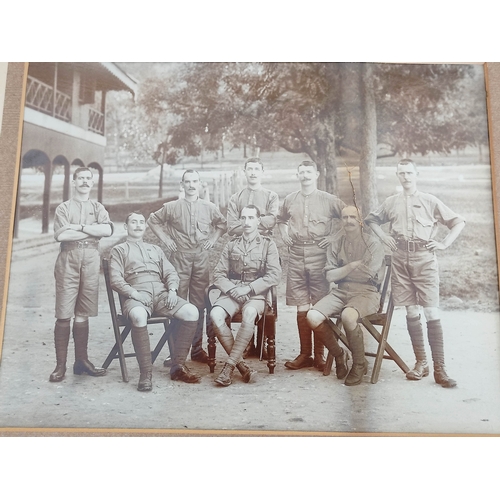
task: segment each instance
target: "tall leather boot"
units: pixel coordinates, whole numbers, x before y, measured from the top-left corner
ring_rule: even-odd
[[[192,342],[191,355],[191,360],[194,361],[207,364],[208,360],[208,355],[202,347],[203,337],[203,329],[205,317],[205,309],[198,308],[199,312],[199,317],[197,323],[196,331]]]
[[[49,378],[49,382],[59,382],[64,379],[66,369],[67,355],[70,333],[70,320],[57,320],[54,329],[54,339],[56,355],[56,366]]]
[[[297,322],[300,344],[300,354],[292,361],[288,361],[285,363],[285,367],[295,370],[313,366],[314,362],[313,358],[311,357],[312,353],[312,332],[307,319],[307,311],[299,311],[297,314]]]
[[[136,327],[132,326],[131,333],[131,337],[140,371],[140,376],[137,388],[137,390],[143,392],[152,390],[152,361],[149,337],[147,327]]]
[[[434,376],[435,382],[445,388],[451,388],[456,387],[457,383],[456,381],[448,376],[445,369],[444,354],[444,345],[442,325],[440,319],[427,321],[427,328],[428,338],[431,349],[434,368]]]
[[[345,386],[353,386],[361,383],[364,375],[367,373],[368,368],[368,364],[365,357],[364,343],[363,338],[363,333],[360,326],[358,325],[355,330],[351,330],[345,329],[350,348],[353,358],[353,364],[345,381]]]
[[[315,335],[324,345],[335,359],[336,365],[336,375],[339,380],[345,378],[348,372],[347,363],[347,357],[346,353],[339,344],[333,332],[329,326],[327,321],[325,321],[313,330]]]
[[[407,327],[411,340],[416,360],[415,367],[406,374],[406,378],[410,380],[419,380],[429,375],[429,367],[427,361],[424,340],[424,336],[420,316],[416,317],[406,317]]]
[[[197,321],[178,321],[177,327],[172,334],[174,352],[172,358],[172,366],[170,370],[170,375],[172,380],[179,380],[188,383],[199,383],[201,378],[194,374],[187,368],[185,364],[197,327]]]
[[[103,368],[96,368],[88,359],[88,352],[87,354],[89,331],[89,323],[88,320],[83,322],[73,322],[73,334],[75,349],[75,362],[73,366],[73,373],[79,375],[85,373],[92,376],[102,376],[106,374],[106,370]]]
[[[316,333],[313,331],[314,350],[313,348],[314,355],[314,360],[313,366],[317,368],[319,371],[323,371],[325,366],[324,349],[324,345],[318,337]]]

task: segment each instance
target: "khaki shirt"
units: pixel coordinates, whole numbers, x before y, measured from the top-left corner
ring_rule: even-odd
[[[320,190],[316,190],[306,197],[299,191],[287,195],[285,199],[278,218],[278,224],[288,224],[288,233],[291,238],[299,241],[318,240],[330,236],[334,228],[334,219],[341,219],[341,214],[342,210],[346,205],[337,197],[329,193]]]
[[[352,271],[344,278],[341,281],[367,284],[375,286],[379,286],[384,275],[385,261],[385,252],[384,247],[380,240],[376,237],[364,232],[359,235],[359,237],[351,241],[347,239],[344,231],[342,229],[336,236],[334,240],[327,250],[327,259],[324,271],[326,273],[330,270],[340,268],[354,261],[363,260],[362,264]]]
[[[57,239],[61,233],[67,230],[70,224],[81,224],[85,225],[100,224],[110,224],[112,233],[114,228],[113,224],[110,220],[108,212],[101,203],[91,200],[79,201],[72,198],[58,205],[55,211],[54,222],[54,238]],[[100,239],[89,235],[88,237],[78,241],[98,240]]]
[[[226,220],[219,210],[216,205],[208,201],[199,198],[195,201],[191,202],[181,199],[165,203],[162,208],[150,215],[148,222],[153,221],[159,224],[166,224],[165,233],[175,241],[180,252],[199,252],[201,246],[211,235],[215,230],[220,229],[225,232],[226,230]]]
[[[261,221],[258,229],[261,234],[269,234],[276,224],[276,220],[279,210],[279,199],[277,193],[261,187],[260,189],[253,190],[249,188],[245,188],[238,193],[232,195],[229,201],[227,212],[227,220],[228,234],[232,236],[237,235],[241,235],[243,231],[240,216],[241,210],[248,205],[254,205],[258,207],[261,213]]]
[[[127,241],[112,248],[110,259],[110,279],[112,288],[119,293],[128,297],[136,289],[127,282],[139,275],[149,274],[159,282],[164,283],[166,289],[172,288],[177,290],[179,286],[179,277],[173,266],[167,259],[160,247],[142,241],[136,242],[131,242]]]
[[[241,284],[242,280],[229,278],[229,273],[247,273],[252,277],[252,281],[246,280],[242,283],[249,285],[257,298],[264,298],[264,296],[271,287],[279,284],[282,272],[280,264],[278,251],[275,243],[269,237],[258,235],[250,241],[246,241],[244,236],[236,237],[225,245],[217,265],[214,271],[214,285],[224,293]],[[255,277],[259,272],[264,275],[260,277]],[[263,254],[267,245],[267,255]]]
[[[427,241],[434,238],[438,229],[438,222],[450,228],[457,224],[465,221],[465,219],[451,210],[446,205],[433,195],[417,191],[412,195],[408,196],[403,193],[396,194],[386,199],[378,209],[370,213],[365,220],[365,224],[374,223],[381,225],[390,222],[389,232],[395,239],[402,238],[409,240],[416,239]]]

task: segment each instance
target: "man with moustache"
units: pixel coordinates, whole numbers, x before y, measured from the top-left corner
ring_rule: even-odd
[[[260,234],[270,236],[276,223],[276,218],[279,211],[279,198],[276,193],[261,186],[261,182],[264,172],[264,168],[262,160],[257,157],[253,157],[246,160],[244,167],[244,171],[247,183],[247,186],[237,193],[233,194],[229,201],[227,211],[227,222],[228,234],[231,236],[239,236],[243,234],[243,230],[240,217],[241,211],[246,205],[254,205],[258,207],[261,213],[260,222],[258,229]],[[248,356],[259,356],[260,350],[261,338],[257,338],[257,345],[255,347],[253,337],[243,355],[244,358]],[[264,359],[267,352],[263,351]]]
[[[54,219],[54,237],[60,244],[60,251],[57,258],[54,271],[56,286],[55,322],[54,335],[57,366],[50,376],[49,381],[60,382],[65,377],[71,318],[74,316],[73,333],[75,352],[74,374],[80,375],[85,373],[92,376],[103,376],[107,371],[102,368],[97,368],[88,360],[89,317],[98,316],[98,297],[100,262],[99,247],[99,239],[113,234],[113,225],[104,206],[98,202],[89,199],[90,191],[94,184],[92,171],[86,167],[78,167],[73,174],[72,184],[74,188],[73,197],[56,208]]]
[[[164,244],[171,253],[170,260],[180,278],[178,295],[196,306],[199,311],[198,327],[194,337],[191,352],[191,360],[203,363],[208,363],[208,354],[202,349],[203,333],[203,324],[205,308],[205,298],[209,283],[209,259],[210,251],[220,237],[226,230],[226,220],[214,203],[199,198],[200,180],[199,172],[192,170],[186,170],[183,174],[181,183],[185,193],[185,198],[165,203],[161,209],[151,214],[148,220],[148,224],[152,231]]]
[[[143,237],[146,227],[145,217],[139,213],[135,212],[128,215],[125,224],[127,232],[127,241],[112,248],[110,259],[110,281],[113,289],[127,298],[124,304],[122,313],[132,321],[131,336],[140,370],[140,377],[137,389],[141,391],[152,391],[152,368],[151,351],[147,326],[147,318],[155,314],[177,320],[172,327],[171,337],[173,341],[172,365],[170,371],[171,379],[191,383],[198,383],[201,379],[189,370],[185,363],[197,326],[199,312],[196,307],[177,295],[179,284],[179,277],[173,266],[167,259],[160,247],[144,242]]]
[[[311,356],[313,351],[311,329],[306,317],[312,303],[316,303],[328,293],[328,284],[323,272],[326,261],[327,248],[334,235],[334,221],[341,218],[341,212],[345,205],[338,197],[317,189],[319,172],[315,163],[307,159],[298,166],[297,175],[301,186],[300,190],[286,196],[278,218],[278,226],[283,240],[289,249],[289,256],[286,295],[286,304],[297,307],[297,321],[300,343],[300,354],[292,361],[287,361],[284,366],[294,370],[314,366],[322,372],[324,365],[324,347],[316,334],[314,336],[314,360]]]
[[[439,312],[439,275],[436,251],[448,248],[455,240],[465,226],[465,220],[434,196],[417,190],[417,180],[418,172],[415,162],[409,159],[403,159],[398,163],[396,174],[403,189],[402,193],[391,196],[376,210],[371,212],[365,220],[382,242],[392,250],[392,263],[391,286],[395,306],[405,306],[407,314],[407,326],[416,359],[415,367],[405,375],[410,380],[419,380],[429,375],[422,325],[420,319],[421,306],[427,321],[427,333],[433,360],[435,382],[445,388],[456,387],[456,381],[448,376],[445,368],[443,332]],[[434,240],[439,223],[448,227],[449,232],[442,241]],[[389,235],[380,226],[389,222]]]
[[[255,320],[265,312],[268,290],[280,282],[281,270],[276,244],[268,237],[260,235],[258,229],[261,222],[260,210],[254,205],[248,205],[242,209],[240,218],[243,233],[226,244],[214,272],[214,284],[222,293],[214,304],[210,314],[213,327],[219,341],[228,355],[227,359],[222,370],[214,381],[221,386],[229,386],[232,382],[231,377],[236,366],[246,384],[252,380],[256,372],[248,367],[242,358],[243,352],[254,332]],[[242,313],[242,321],[235,339],[226,321],[227,317],[232,318],[240,309]]]
[[[312,307],[307,314],[308,323],[336,360],[336,373],[338,380],[346,377],[345,386],[359,385],[367,369],[362,329],[359,324],[360,319],[377,311],[380,303],[379,289],[385,265],[385,255],[383,246],[377,238],[362,231],[362,219],[358,207],[348,206],[342,210],[342,229],[328,248],[326,264],[324,270],[327,279],[330,284],[330,292]],[[328,318],[339,312],[353,358],[352,369],[347,373],[346,357],[328,323]]]

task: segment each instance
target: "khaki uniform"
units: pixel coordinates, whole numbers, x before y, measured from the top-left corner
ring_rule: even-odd
[[[363,232],[359,237],[352,241],[347,240],[345,233],[341,231],[329,247],[327,253],[327,262],[324,269],[325,274],[331,270],[340,268],[354,261],[363,260],[362,264],[352,271],[344,278],[337,282],[338,288],[334,288],[323,298],[312,307],[320,312],[327,318],[334,314],[339,313],[346,307],[351,307],[357,310],[361,318],[370,314],[377,312],[380,301],[379,289],[385,266],[385,254],[383,245],[378,238]]]
[[[289,194],[285,199],[278,218],[278,224],[288,224],[288,233],[294,243],[289,249],[289,257],[286,296],[287,305],[297,306],[317,302],[328,293],[328,285],[323,272],[326,261],[326,248],[320,248],[317,243],[325,237],[329,237],[335,230],[335,219],[340,219],[342,210],[346,205],[337,197],[324,191],[316,190],[306,197],[299,191]]]
[[[270,235],[276,223],[276,218],[279,211],[279,200],[278,195],[274,192],[264,188],[253,190],[247,187],[242,190],[238,193],[232,195],[229,201],[227,212],[227,220],[228,234],[231,236],[240,236],[243,232],[240,217],[241,210],[246,206],[250,205],[254,205],[259,208],[261,215],[261,221],[258,228],[260,234],[265,235]]]
[[[124,304],[122,313],[127,316],[134,307],[144,307],[149,315],[158,314],[172,318],[175,313],[188,302],[179,297],[176,306],[169,310],[165,303],[170,288],[177,289],[179,284],[179,278],[173,266],[167,259],[160,247],[142,241],[136,242],[127,241],[114,247],[111,252],[110,261],[110,280],[113,289],[127,298]],[[129,297],[133,291],[137,291],[147,298],[148,306]]]
[[[395,306],[421,305],[425,307],[439,307],[439,272],[437,260],[435,253],[425,248],[426,243],[436,235],[440,223],[450,228],[459,223],[464,222],[463,218],[454,212],[433,195],[417,191],[412,195],[408,196],[402,193],[390,197],[376,210],[370,213],[365,220],[366,223],[375,223],[379,225],[390,223],[389,231],[391,235],[397,242],[398,248],[392,255],[392,269],[391,280],[392,292]]]
[[[99,243],[99,238],[90,236],[82,240],[62,242],[60,244],[60,250],[55,264],[54,273],[56,284],[56,292],[55,315],[56,319],[68,319],[74,316],[93,317],[98,315],[98,297],[100,264]],[[54,219],[54,236],[56,240],[71,224],[91,225],[96,224],[109,224],[113,232],[113,225],[106,210],[102,204],[94,200],[80,201],[71,199],[60,204],[56,209]]]
[[[279,284],[282,273],[276,244],[269,237],[258,235],[251,241],[245,240],[244,236],[237,237],[227,243],[223,250],[218,263],[214,271],[214,284],[224,294],[213,304],[222,306],[231,317],[241,308],[241,304],[225,294],[234,287],[243,284],[252,287],[252,292],[243,307],[251,305],[257,309],[260,315],[263,313],[267,294],[271,287]]]

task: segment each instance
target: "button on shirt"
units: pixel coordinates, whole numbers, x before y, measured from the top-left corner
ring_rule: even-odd
[[[216,205],[208,201],[200,199],[190,202],[184,199],[180,199],[166,203],[160,210],[151,214],[150,219],[159,224],[166,224],[165,231],[176,243],[179,251],[183,252],[190,251],[200,251],[201,244],[207,240],[216,229],[226,230],[226,220],[219,210]]]
[[[279,199],[276,193],[267,189],[261,188],[253,190],[249,188],[245,188],[238,193],[232,195],[228,203],[227,216],[228,235],[241,235],[243,231],[240,219],[240,213],[243,208],[248,205],[254,205],[258,207],[261,213],[261,220],[258,229],[261,234],[265,234],[274,228],[279,210]]]
[[[118,293],[127,296],[136,289],[126,282],[133,277],[142,274],[149,274],[157,277],[158,282],[163,282],[168,290],[170,288],[178,289],[179,283],[179,277],[173,266],[167,259],[160,247],[142,241],[136,242],[131,242],[127,241],[123,243],[115,246],[112,250],[110,260],[110,278],[112,286]]]
[[[346,205],[337,197],[329,193],[320,190],[316,190],[310,194],[306,196],[300,191],[289,194],[284,200],[278,219],[278,223],[288,224],[288,233],[291,238],[300,241],[315,240],[319,240],[330,235],[334,228],[333,219],[340,219],[342,210]]]
[[[457,224],[465,221],[465,219],[451,210],[446,205],[433,195],[417,191],[409,196],[402,193],[387,198],[379,208],[369,214],[365,221],[367,223],[374,223],[381,225],[390,222],[389,233],[396,238],[428,240],[433,239],[438,229],[438,222],[450,228]]]

